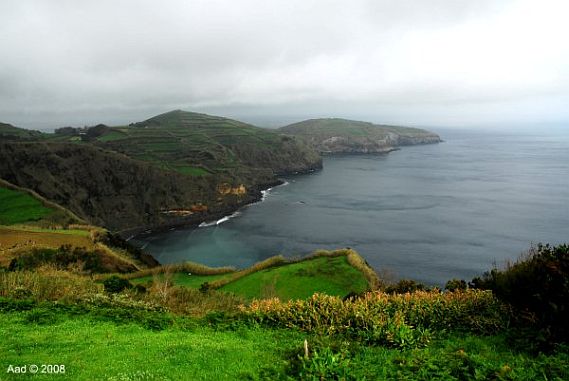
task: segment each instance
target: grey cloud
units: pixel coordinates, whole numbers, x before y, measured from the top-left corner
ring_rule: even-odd
[[[569,48],[564,40],[569,28],[561,17],[569,8],[563,0],[533,2],[528,0],[494,1],[397,0],[321,1],[202,0],[157,2],[149,1],[6,1],[0,3],[3,20],[0,26],[0,120],[27,127],[54,127],[69,124],[126,123],[177,107],[238,117],[273,125],[304,117],[340,116],[417,125],[468,125],[517,122],[516,110],[524,107],[523,121],[568,121],[569,114],[560,101],[569,98]]]

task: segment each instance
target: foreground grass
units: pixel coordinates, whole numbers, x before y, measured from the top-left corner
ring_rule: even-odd
[[[563,380],[569,377],[569,355],[566,348],[561,347],[555,352],[548,354],[531,354],[512,347],[507,335],[480,336],[455,333],[439,339],[426,348],[403,351],[345,341],[333,341],[325,336],[312,336],[292,330],[277,330],[250,326],[237,322],[227,326],[212,325],[203,320],[178,319],[163,330],[149,329],[135,322],[119,322],[89,314],[74,316],[57,313],[45,315],[37,310],[0,313],[0,324],[4,329],[0,331],[0,380],[14,380],[29,379],[30,375],[12,375],[4,373],[8,365],[43,364],[65,364],[65,374],[54,375],[36,374],[33,379],[108,380],[164,380],[315,379],[375,380],[380,379],[415,380],[486,380]],[[301,358],[304,338],[308,339],[310,355],[308,359]],[[156,312],[157,318],[164,314]]]
[[[65,375],[35,375],[33,379],[110,380],[225,380],[245,379],[256,376],[263,367],[273,367],[276,359],[284,357],[284,349],[299,345],[303,340],[299,333],[250,329],[218,331],[204,326],[183,329],[174,327],[161,331],[149,330],[135,324],[118,325],[112,322],[95,321],[87,316],[67,318],[47,324],[29,323],[26,317],[28,313],[14,313],[0,314],[0,325],[4,328],[0,333],[1,372],[0,380],[16,380],[26,378],[21,375],[9,375],[5,373],[8,365],[41,364],[64,364],[66,369]]]
[[[320,257],[299,262],[271,268],[255,272],[222,286],[219,290],[236,294],[248,299],[277,297],[282,300],[305,299],[318,292],[329,295],[342,297],[352,292],[358,293],[365,291],[368,287],[367,281],[361,272],[348,263],[346,256],[338,256],[336,257]]]

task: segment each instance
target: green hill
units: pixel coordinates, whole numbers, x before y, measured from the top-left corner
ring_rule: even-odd
[[[408,145],[437,143],[441,141],[439,135],[426,130],[414,128],[384,125],[379,125],[367,122],[357,121],[335,118],[325,118],[321,119],[312,119],[296,123],[280,128],[279,131],[286,134],[302,138],[322,153],[383,153],[388,152],[400,146]]]
[[[178,286],[204,290],[214,289],[246,298],[247,300],[278,297],[282,300],[291,300],[308,298],[315,293],[322,293],[342,297],[352,294],[358,294],[370,289],[376,288],[379,281],[375,273],[355,251],[348,249],[332,251],[319,251],[308,257],[298,261],[288,261],[279,256],[270,258],[247,269],[236,271],[228,269],[213,269],[192,264],[167,266],[129,275],[129,279],[136,284],[144,284],[151,288],[153,280],[168,281]]]
[[[36,139],[41,138],[42,134],[41,132],[16,127],[10,124],[2,123],[0,121],[0,140],[17,140]]]
[[[121,127],[99,125],[89,128],[64,128],[35,140],[15,141],[0,140],[0,177],[16,185],[31,189],[47,199],[62,205],[93,224],[116,230],[157,228],[175,225],[198,224],[203,220],[217,218],[259,198],[261,189],[279,182],[276,176],[288,173],[305,172],[321,167],[321,159],[316,151],[300,140],[229,119],[177,110],[151,118],[143,122]]]
[[[134,159],[149,162],[160,168],[194,176],[201,176],[215,174],[238,174],[252,176],[270,176],[298,172],[304,172],[321,167],[321,160],[317,153],[303,142],[265,129],[227,118],[178,110],[174,110],[128,126],[114,127],[99,125],[86,129],[71,129],[60,133],[66,140],[73,141],[77,138],[105,149],[122,153]],[[61,140],[61,135],[56,139]]]

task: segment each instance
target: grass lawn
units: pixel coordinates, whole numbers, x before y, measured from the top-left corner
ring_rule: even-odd
[[[128,138],[128,135],[117,129],[112,131],[111,132],[97,138],[98,141],[102,141],[102,142],[118,140]]]
[[[0,314],[0,324],[3,328],[0,332],[0,380],[15,380],[28,379],[31,375],[9,375],[5,373],[8,365],[41,364],[65,364],[65,375],[33,375],[36,380],[58,379],[75,380],[223,380],[252,379],[264,368],[277,366],[287,349],[301,346],[304,338],[300,333],[246,328],[230,331],[219,331],[203,326],[187,329],[172,327],[162,331],[153,331],[134,324],[118,325],[111,322],[93,321],[86,316],[59,319],[52,323],[40,325],[26,322],[26,312]]]
[[[40,201],[26,193],[5,188],[0,188],[0,225],[8,225],[39,220],[53,212],[53,210],[44,206]]]
[[[564,380],[569,378],[569,354],[565,346],[550,354],[533,354],[513,349],[505,334],[494,336],[480,336],[455,333],[431,343],[427,348],[404,350],[365,345],[347,341],[334,342],[327,336],[311,336],[292,330],[278,330],[240,325],[230,328],[208,327],[206,323],[188,320],[188,324],[178,323],[160,331],[152,330],[133,323],[122,324],[87,315],[52,314],[48,319],[38,319],[37,311],[0,313],[0,370],[0,380],[18,380],[32,378],[40,380],[54,379],[69,380],[181,380],[338,379],[333,376],[343,375],[348,380]],[[65,366],[65,374],[16,375],[4,373],[10,364],[16,366],[35,364],[56,364]],[[308,365],[310,371],[303,379],[292,364],[300,355],[305,337],[309,343],[311,358]],[[315,377],[319,369],[331,371],[323,378]]]
[[[181,165],[182,166],[174,166],[174,168],[177,172],[188,175],[195,176],[200,176],[209,174],[209,172],[204,169],[200,167],[185,166]]]
[[[344,296],[351,292],[361,292],[367,289],[368,285],[362,273],[350,265],[344,255],[337,257],[322,257],[259,271],[243,277],[223,286],[220,290],[243,296],[248,299],[259,298],[278,297],[282,300],[301,299],[307,298],[317,292],[335,296]]]

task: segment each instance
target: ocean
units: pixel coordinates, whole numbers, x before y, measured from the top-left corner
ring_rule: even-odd
[[[531,246],[540,242],[554,244],[569,242],[569,136],[441,130],[433,129],[445,141],[439,144],[406,147],[386,155],[364,155],[324,157],[324,170],[310,174],[287,177],[285,185],[268,190],[264,200],[241,209],[233,218],[205,227],[156,234],[136,241],[162,263],[174,263],[188,260],[212,266],[230,265],[242,268],[269,257],[280,254],[290,257],[304,256],[317,249],[332,249],[350,247],[356,250],[380,273],[394,279],[409,278],[431,285],[442,285],[451,278],[471,279],[496,265],[516,259]]]

